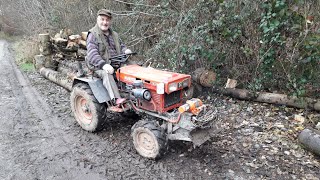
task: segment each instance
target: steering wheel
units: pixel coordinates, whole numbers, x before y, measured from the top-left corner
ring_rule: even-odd
[[[122,63],[126,62],[131,55],[135,55],[137,54],[136,52],[132,52],[132,53],[125,54],[121,54],[116,56],[114,56],[108,59],[111,61],[114,62],[118,62]]]

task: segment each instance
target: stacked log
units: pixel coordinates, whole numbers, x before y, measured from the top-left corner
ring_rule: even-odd
[[[51,55],[52,51],[51,49],[50,36],[49,34],[39,34],[40,45],[39,49],[41,54],[44,55]]]
[[[79,68],[79,62],[83,66],[86,53],[86,44],[87,32],[82,32],[81,35],[72,35],[71,30],[67,29],[63,29],[53,37],[48,34],[39,34],[39,43],[40,55],[36,55],[33,62],[35,67],[39,72],[42,75],[46,78],[63,87],[70,91],[72,87],[73,80],[76,75]]]
[[[74,35],[68,34],[71,32],[69,31],[60,31],[60,33],[58,33],[52,38],[52,42],[53,48],[55,52],[55,56],[53,57],[60,59],[67,59],[84,60],[84,59],[86,55],[86,40],[87,32],[82,32],[81,35]]]

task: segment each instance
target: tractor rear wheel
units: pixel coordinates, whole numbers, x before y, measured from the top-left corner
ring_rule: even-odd
[[[80,83],[76,85],[75,85],[71,93],[70,99],[71,103],[71,108],[74,114],[74,116],[77,121],[83,129],[87,131],[94,132],[102,130],[104,127],[104,125],[107,120],[107,105],[104,103],[99,103],[95,97],[94,96],[88,84]]]
[[[140,155],[147,158],[152,159],[156,159],[161,157],[164,153],[165,152],[167,143],[164,131],[161,128],[156,122],[152,121],[141,120],[139,121],[133,125],[131,135],[133,139],[133,143],[135,148]]]

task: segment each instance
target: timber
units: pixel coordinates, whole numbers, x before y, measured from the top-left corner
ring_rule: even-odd
[[[72,90],[72,81],[74,81],[67,76],[63,75],[63,74],[48,68],[42,67],[39,71],[41,75],[42,75],[49,80],[61,86],[70,91]]]
[[[81,34],[81,38],[86,41],[87,39],[88,32],[82,32]]]
[[[228,79],[226,84],[225,88],[235,88],[237,84],[237,81],[233,79]]]
[[[61,47],[63,47],[67,46],[68,41],[65,39],[58,37],[57,38],[53,38],[53,43]]]
[[[78,43],[81,48],[86,49],[86,41],[81,39],[80,41],[79,39],[79,43]]]
[[[40,45],[39,49],[41,54],[44,55],[48,55],[52,54],[51,45],[50,39],[50,35],[48,34],[39,34]]]
[[[292,96],[292,97],[288,96],[284,94],[280,94],[264,92],[255,92],[243,89],[229,88],[214,87],[212,92],[218,93],[236,98],[240,99],[245,100],[260,102],[275,104],[291,106],[292,107],[301,108],[320,111],[320,101],[315,99],[309,98],[304,98],[302,97],[300,98]]]
[[[43,34],[39,34],[39,37],[40,43],[46,43],[50,41],[50,35],[47,33]]]
[[[205,68],[197,68],[192,74],[192,79],[199,84],[205,87],[212,87],[214,84],[216,80],[216,73],[210,70],[206,70]]]
[[[33,60],[33,63],[36,70],[40,70],[43,66],[44,68],[45,60],[45,56],[43,55],[36,55]]]
[[[301,144],[307,149],[313,152],[318,155],[320,155],[320,132],[317,130],[309,128],[306,128],[299,134],[298,139]]]

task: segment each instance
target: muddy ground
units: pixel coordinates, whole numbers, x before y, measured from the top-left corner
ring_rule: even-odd
[[[320,164],[319,158],[301,147],[297,141],[297,134],[302,127],[319,121],[320,115],[315,112],[265,104],[237,100],[211,93],[204,94],[200,97],[219,110],[218,118],[224,125],[222,131],[209,141],[203,145],[194,149],[191,143],[177,142],[170,142],[168,152],[158,161],[148,160],[139,156],[134,149],[130,137],[130,129],[137,119],[133,118],[117,119],[109,123],[103,131],[98,133],[90,133],[83,131],[73,118],[69,105],[69,92],[42,77],[37,72],[21,72],[14,63],[14,59],[10,44],[4,41],[0,41],[0,88],[1,92],[0,111],[0,179],[158,179],[314,179],[319,179],[320,175],[319,168]],[[296,113],[306,117],[306,122],[296,122],[293,117]]]

